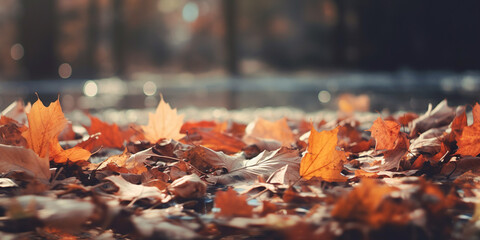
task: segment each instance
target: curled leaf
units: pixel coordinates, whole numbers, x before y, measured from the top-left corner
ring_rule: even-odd
[[[0,144],[0,173],[7,173],[11,171],[16,171],[18,170],[23,171],[31,176],[46,180],[50,179],[49,162],[48,158],[41,158],[30,149],[27,149],[22,147],[12,146]]]

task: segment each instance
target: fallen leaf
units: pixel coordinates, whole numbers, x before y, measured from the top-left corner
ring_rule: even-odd
[[[70,122],[68,122],[67,125],[62,131],[59,135],[58,138],[59,141],[64,141],[75,140],[76,133],[74,132],[73,128],[73,124]]]
[[[408,112],[407,112],[398,117],[397,121],[398,121],[400,125],[404,126],[408,126],[410,123],[411,122],[419,117],[416,113]]]
[[[141,215],[137,216],[132,216],[132,222],[136,230],[138,235],[143,239],[153,239],[157,238],[178,240],[197,239],[201,238],[196,232],[185,226],[174,224],[169,222],[163,215],[160,211],[164,209],[151,209],[149,210],[143,211]]]
[[[374,121],[374,122],[370,129],[366,130],[371,132],[372,137],[376,139],[376,145],[375,150],[390,150],[394,148],[396,140],[399,136],[400,132],[400,125],[393,121],[388,121],[390,120],[385,121],[379,117]]]
[[[22,147],[12,146],[0,144],[0,173],[6,173],[19,170],[24,172],[34,177],[45,180],[50,180],[50,173],[49,169],[50,167],[48,158],[41,158],[34,152],[30,149],[27,149]]]
[[[0,178],[0,188],[8,188],[19,187],[14,181],[9,178]]]
[[[443,99],[432,111],[432,106],[433,105],[429,104],[427,112],[423,115],[416,119],[411,122],[409,127],[411,130],[410,136],[414,136],[418,134],[426,131],[432,128],[438,128],[450,124],[453,120],[457,114],[456,113],[455,109],[448,107],[447,101]]]
[[[92,202],[73,199],[57,199],[44,196],[25,195],[9,199],[4,199],[0,200],[0,205],[8,210],[20,207],[17,211],[23,209],[29,211],[34,211],[32,216],[40,220],[44,225],[67,230],[77,230],[94,214],[95,206]],[[15,213],[11,211],[6,214],[14,219]]]
[[[401,133],[397,140],[393,149],[387,150],[383,153],[385,161],[384,162],[384,163],[377,169],[381,171],[384,170],[389,170],[394,169],[398,170],[401,162],[402,160],[408,152],[409,146],[409,141],[407,138],[405,133]]]
[[[338,139],[337,134],[339,130],[338,127],[329,131],[318,132],[312,127],[310,136],[308,142],[307,152],[300,162],[300,175],[307,180],[313,177],[318,177],[329,182],[342,182],[348,179],[340,174],[343,169],[343,163],[346,159],[345,153],[336,149]]]
[[[417,138],[413,140],[410,146],[409,151],[412,155],[427,154],[433,156],[440,152],[442,143],[441,139],[445,132],[446,128],[436,128],[428,130],[423,133]]]
[[[87,161],[90,157],[91,155],[90,151],[89,151],[78,146],[76,146],[72,148],[64,150],[60,145],[57,139],[52,139],[52,141],[49,146],[49,152],[50,158],[55,159],[53,160],[57,163],[64,163],[68,161],[73,162],[83,161]]]
[[[48,155],[49,146],[53,139],[57,139],[58,136],[67,124],[67,120],[64,116],[58,99],[47,107],[46,108],[39,98],[32,106],[30,113],[27,114],[29,129],[22,133],[22,136],[26,139],[29,148],[39,155],[42,159]]]
[[[281,142],[283,146],[289,146],[296,140],[294,135],[292,131],[288,125],[286,117],[273,122],[266,120],[262,118],[257,118],[255,122],[253,122],[247,126],[246,130],[246,134],[243,140],[248,144],[254,144],[260,140],[265,139],[272,139]]]
[[[375,228],[378,228],[383,225],[388,223],[402,225],[407,223],[410,219],[408,210],[405,206],[395,202],[386,200],[386,197],[398,189],[385,185],[381,185],[374,179],[364,178],[359,186],[354,188],[351,192],[337,201],[331,213],[332,216],[337,219],[353,221],[364,222]]]
[[[194,122],[191,121],[183,123],[183,124],[180,130],[180,133],[185,134],[190,133],[199,129],[207,129],[211,130],[217,126],[219,124],[214,121],[202,121]]]
[[[205,196],[207,187],[206,183],[201,180],[196,174],[190,174],[192,175],[187,175],[175,180],[169,185],[167,189],[176,197],[187,199],[196,198],[200,198]]]
[[[350,94],[343,94],[339,96],[338,100],[338,104],[339,110],[345,113],[351,113],[357,111],[359,111],[364,112],[369,110],[370,104],[370,100],[368,96],[364,94],[357,96]]]
[[[286,185],[290,185],[294,183],[300,179],[299,170],[299,164],[293,165],[288,164],[272,173],[269,177],[266,182],[269,183],[274,183]]]
[[[480,104],[477,102],[473,108],[472,110],[473,120],[474,123],[479,123],[480,121]]]
[[[25,138],[22,136],[22,132],[26,131],[27,128],[24,126],[19,126],[14,122],[10,122],[10,121],[2,125],[0,122],[0,144],[10,145],[17,146],[22,146],[27,147],[27,143]],[[4,119],[3,115],[0,120]],[[14,121],[13,118],[12,121]]]
[[[227,155],[222,152],[218,152],[208,148],[201,146],[194,146],[194,147],[184,152],[182,156],[185,159],[191,164],[198,169],[203,172],[210,172],[215,170],[224,168],[230,171],[233,169],[238,168],[242,166],[241,161],[238,156],[231,156]]]
[[[213,150],[225,152],[227,154],[233,154],[238,152],[242,150],[246,145],[242,140],[236,137],[217,132],[210,130],[196,129],[190,132],[189,132],[187,137],[182,139],[181,142],[204,146]]]
[[[238,195],[236,191],[230,188],[226,191],[217,191],[215,201],[215,206],[221,210],[217,214],[217,216],[224,217],[251,217],[253,212],[253,207],[247,204],[247,195]]]
[[[455,153],[464,156],[477,156],[480,152],[480,122],[476,122],[470,126],[464,128],[461,135],[457,140],[458,151]]]
[[[288,164],[293,168],[290,169],[298,169],[298,165],[300,164],[300,158],[298,150],[293,150],[283,147],[273,151],[264,151],[254,158],[247,160],[239,161],[235,159],[227,159],[227,161],[235,161],[232,163],[226,163],[228,173],[217,176],[209,176],[208,181],[224,184],[229,184],[240,181],[249,182],[254,181],[259,177],[266,179],[274,172]]]
[[[31,104],[29,103],[25,106],[24,102],[21,100],[17,100],[9,105],[9,106],[0,113],[1,116],[4,116],[14,120],[19,123],[24,124],[28,123],[27,122],[27,117],[26,113],[28,113],[29,112],[31,108]]]
[[[166,193],[161,191],[157,187],[153,187],[133,184],[127,181],[121,176],[110,176],[105,178],[105,180],[109,180],[120,189],[114,194],[121,200],[129,201],[136,200],[144,198],[151,199],[162,202],[167,202],[169,199]]]
[[[163,138],[177,140],[181,139],[185,135],[180,134],[180,130],[183,124],[184,115],[177,115],[177,110],[171,108],[169,104],[164,101],[162,96],[159,105],[158,104],[155,114],[149,113],[149,120],[147,126],[141,126],[145,134],[146,139],[151,142],[154,143]]]
[[[95,142],[94,149],[100,147],[123,148],[124,136],[116,124],[109,124],[102,121],[94,116],[88,115],[91,121],[90,127],[84,126],[89,134],[92,135],[99,133],[98,141]],[[88,149],[91,150],[93,149]]]
[[[450,127],[454,136],[453,135],[454,138],[452,139],[456,139],[461,136],[462,133],[464,128],[468,126],[467,122],[467,118],[465,109],[463,109],[454,119],[450,125]]]

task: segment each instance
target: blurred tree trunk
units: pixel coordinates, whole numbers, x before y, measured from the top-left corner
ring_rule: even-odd
[[[57,69],[58,65],[55,52],[55,42],[57,35],[56,14],[55,1],[42,1],[22,0],[21,3],[23,12],[22,13],[20,23],[20,43],[23,45],[25,53],[22,62],[26,72],[27,78],[32,79],[49,79],[58,77]]]
[[[98,27],[99,21],[97,0],[90,0],[88,10],[88,31],[86,53],[87,75],[92,78],[97,77],[98,71],[98,65],[96,57],[98,42]]]
[[[341,67],[339,68],[345,67],[346,60],[346,55],[345,51],[346,47],[346,24],[345,20],[346,10],[346,0],[334,0],[337,8],[337,21],[334,29],[333,38],[334,38],[333,45],[333,63],[335,67]]]
[[[114,18],[113,27],[113,52],[115,67],[115,74],[120,77],[124,76],[126,71],[125,58],[125,43],[124,45],[125,40],[125,36],[124,32],[126,27],[124,21],[124,0],[114,0],[113,3]]]

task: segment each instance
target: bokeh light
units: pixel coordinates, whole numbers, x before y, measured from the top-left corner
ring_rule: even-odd
[[[98,92],[98,88],[97,84],[93,81],[89,80],[84,84],[84,88],[83,89],[84,95],[89,96],[87,97],[92,97],[96,96]]]
[[[12,59],[17,61],[22,59],[24,55],[24,50],[23,45],[17,43],[13,45],[12,46],[10,50],[11,57]]]
[[[58,69],[58,73],[61,78],[65,79],[69,78],[72,74],[72,68],[70,64],[66,63],[62,63],[59,67]]]
[[[184,21],[188,22],[192,22],[196,20],[198,18],[199,14],[199,9],[197,4],[193,2],[190,2],[184,5],[182,12],[182,17]]]
[[[157,87],[155,83],[151,81],[148,81],[144,83],[143,88],[143,93],[147,96],[152,96],[156,93],[157,89]]]
[[[326,103],[330,102],[331,98],[331,94],[327,91],[323,90],[319,92],[318,97],[319,101],[322,103]]]

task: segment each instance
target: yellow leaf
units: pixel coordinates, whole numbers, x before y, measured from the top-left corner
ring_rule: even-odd
[[[67,124],[67,120],[64,116],[58,99],[47,107],[45,107],[42,101],[39,98],[33,105],[27,116],[29,126],[28,130],[22,133],[22,136],[27,140],[28,146],[31,149],[42,158],[46,157],[48,154],[49,145],[52,139],[56,139],[57,137]]]
[[[177,115],[177,110],[170,107],[170,105],[163,100],[163,97],[161,97],[161,101],[157,107],[155,113],[149,113],[149,121],[147,126],[141,126],[145,134],[145,138],[150,142],[154,143],[163,138],[170,139],[178,140],[184,136],[184,134],[180,134],[180,130],[183,124],[184,115]]]
[[[300,166],[300,175],[306,179],[310,179],[313,177],[318,177],[329,182],[341,182],[346,181],[347,178],[340,174],[343,169],[343,163],[346,159],[345,153],[336,149],[338,139],[337,134],[339,129],[338,127],[332,130],[319,132],[312,127],[306,155],[302,158]]]

